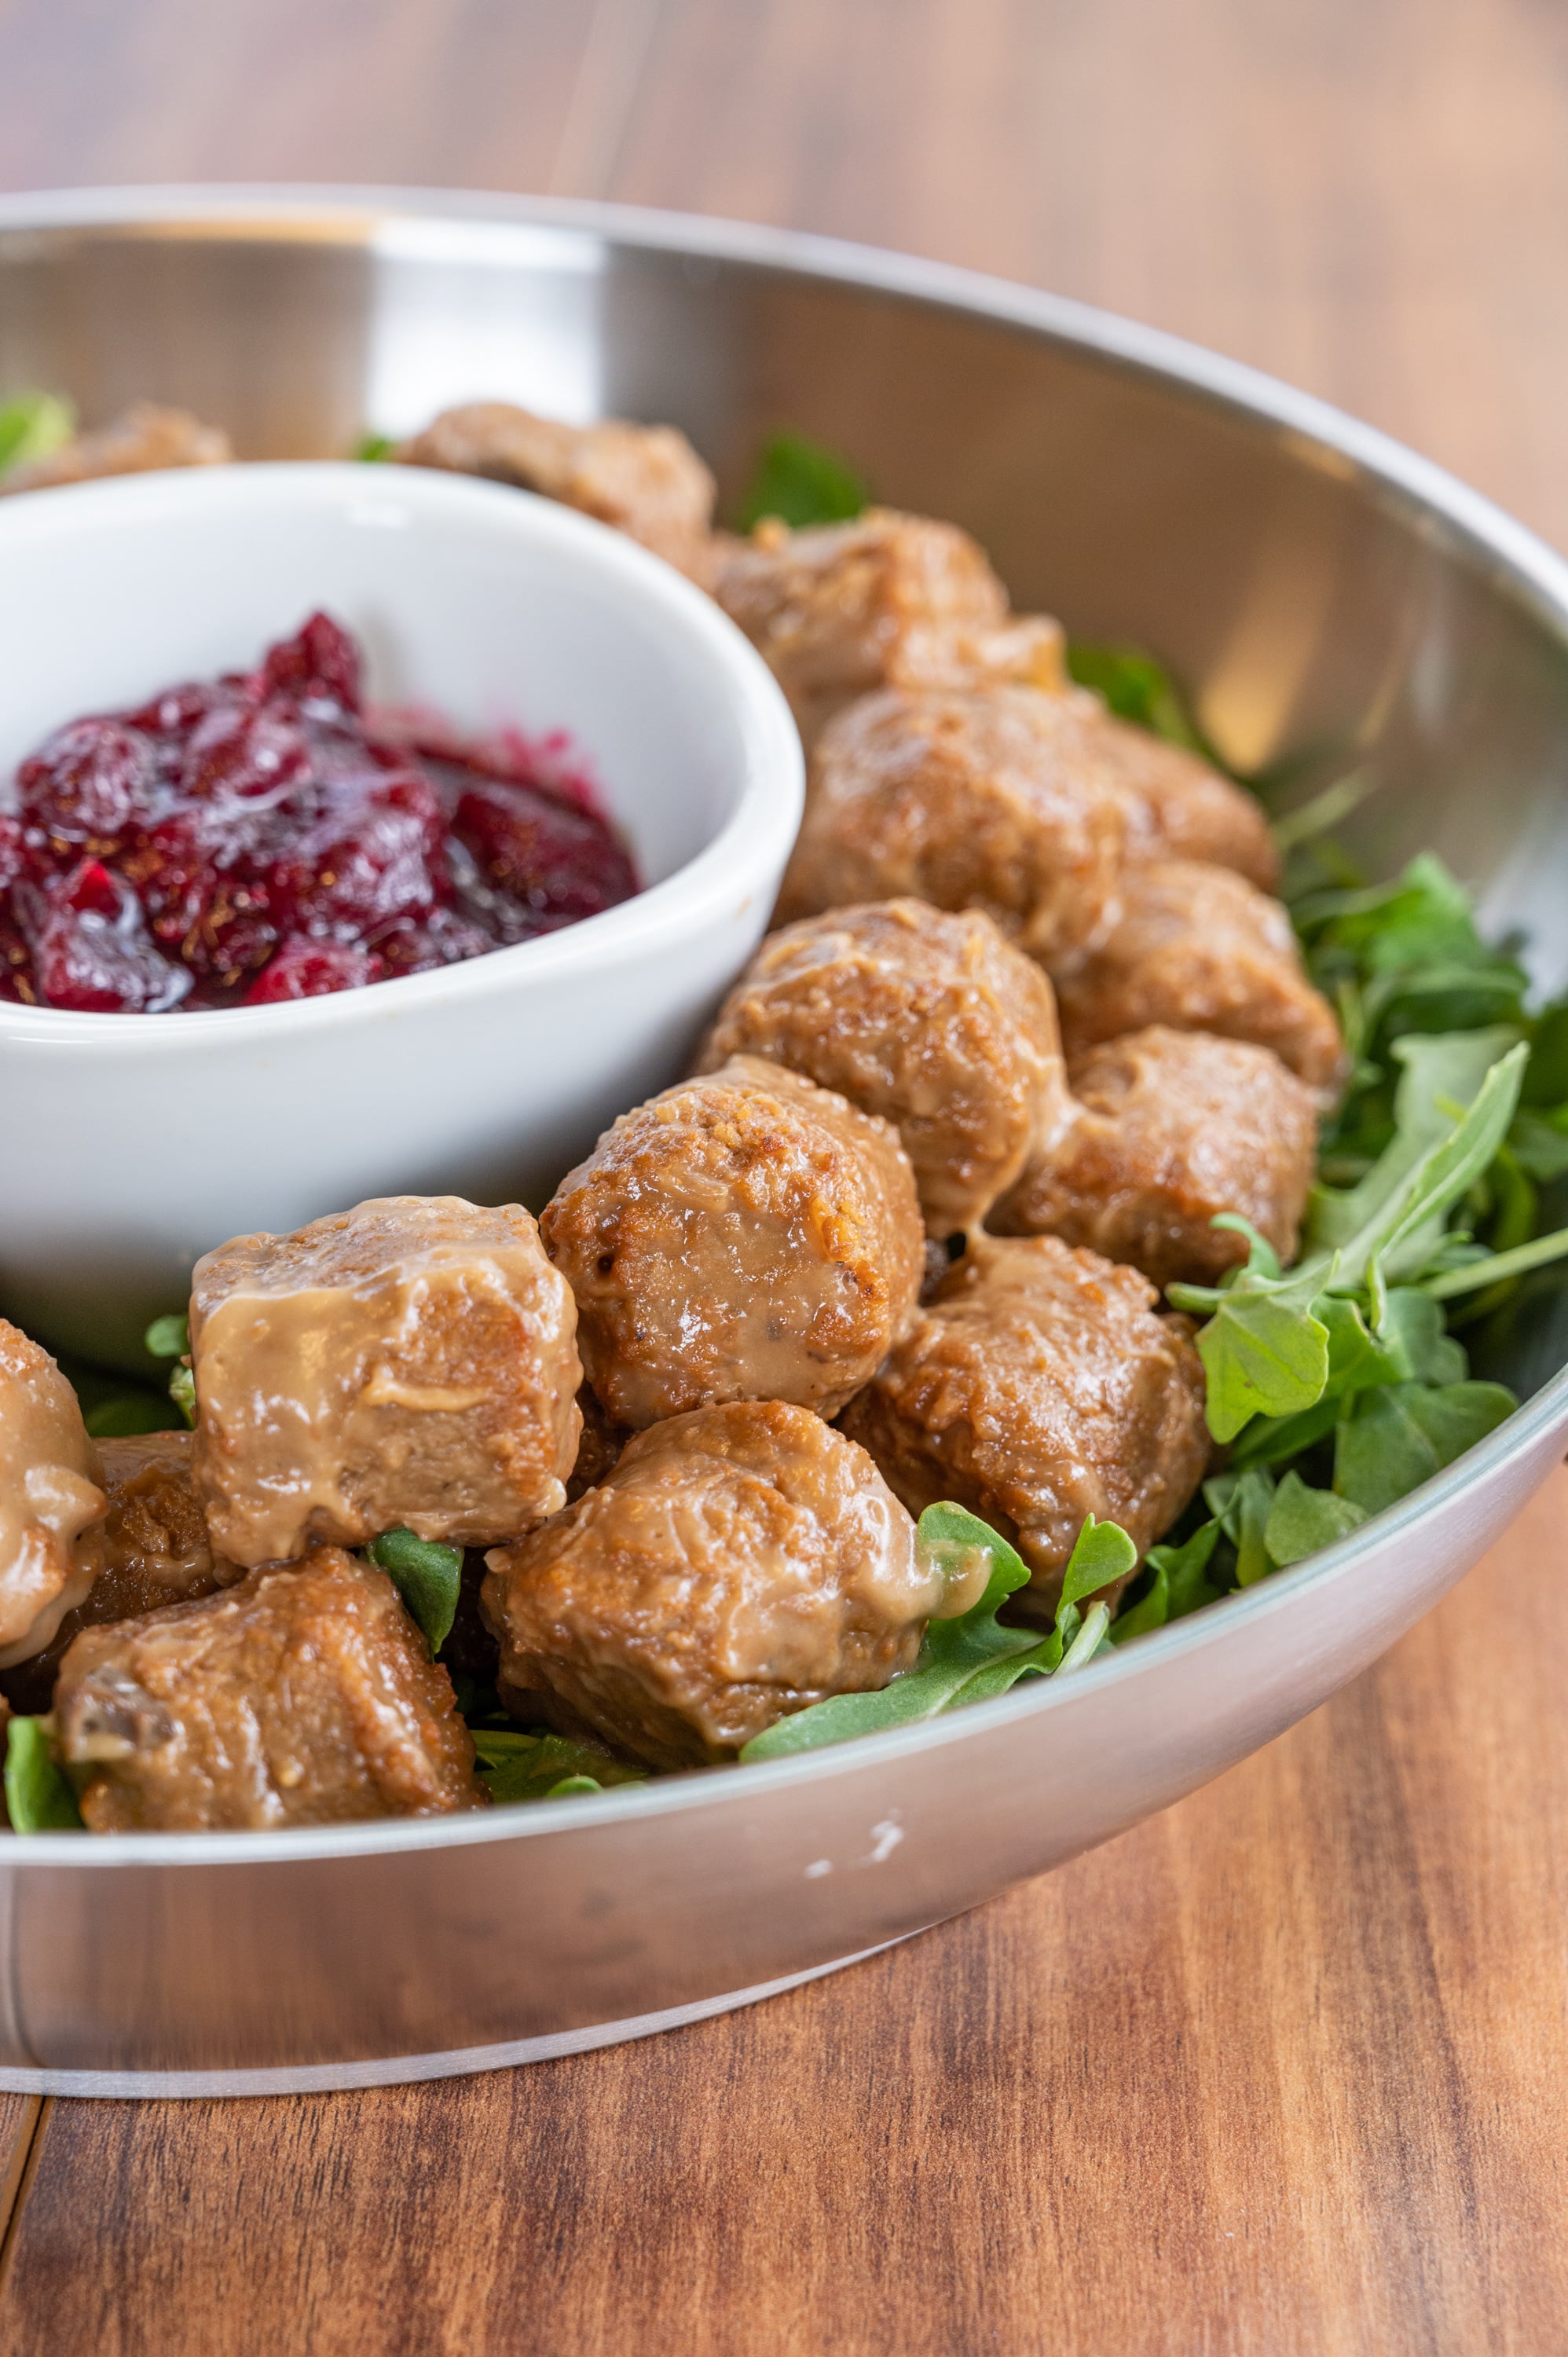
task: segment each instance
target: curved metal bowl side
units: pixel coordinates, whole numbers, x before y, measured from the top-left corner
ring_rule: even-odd
[[[732,498],[762,434],[788,422],[848,450],[886,499],[962,520],[991,545],[1019,601],[1061,611],[1078,631],[1150,644],[1196,684],[1204,724],[1238,762],[1292,765],[1305,785],[1354,757],[1381,780],[1359,831],[1380,866],[1429,843],[1481,887],[1487,922],[1527,927],[1544,983],[1568,974],[1568,571],[1523,530],[1423,462],[1318,404],[1168,339],[1022,289],[809,240],[584,207],[343,192],[137,191],[0,201],[0,385],[61,385],[94,417],[138,396],[179,400],[231,425],[242,456],[340,455],[366,425],[396,432],[449,399],[499,393],[570,415],[608,411],[675,419],[715,462]],[[143,2093],[335,2083],[474,2067],[618,2036],[751,1996],[950,1915],[1137,1821],[1271,1738],[1371,1660],[1476,1560],[1563,1451],[1568,1322],[1549,1286],[1530,1297],[1500,1369],[1531,1395],[1521,1414],[1452,1470],[1335,1551],[1133,1647],[1075,1681],[818,1758],[452,1824],[374,1825],[299,1835],[0,1841],[0,2086]]]

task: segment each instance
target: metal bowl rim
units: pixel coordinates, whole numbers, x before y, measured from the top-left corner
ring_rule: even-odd
[[[84,188],[0,197],[0,238],[30,231],[243,225],[253,231],[330,221],[372,247],[391,225],[584,232],[604,242],[745,264],[884,294],[1005,324],[1123,365],[1160,383],[1283,430],[1304,445],[1297,456],[1342,474],[1346,461],[1483,554],[1521,590],[1568,649],[1568,563],[1494,502],[1380,430],[1273,377],[1163,330],[1010,281],[849,242],[674,212],[588,201],[392,188],[285,184]],[[1368,1555],[1440,1514],[1475,1481],[1504,1475],[1568,1417],[1568,1366],[1461,1459],[1334,1546],[1094,1663],[1090,1685],[1047,1681],[949,1717],[745,1770],[745,1791],[757,1794],[850,1772],[867,1763],[963,1742],[1026,1715],[1070,1707],[1079,1694],[1140,1679],[1249,1619],[1277,1613],[1308,1587],[1358,1577]],[[729,1769],[491,1813],[266,1832],[125,1835],[85,1845],[78,1835],[0,1835],[0,1856],[8,1867],[88,1870],[286,1863],[532,1838],[633,1817],[697,1810],[736,1791]]]

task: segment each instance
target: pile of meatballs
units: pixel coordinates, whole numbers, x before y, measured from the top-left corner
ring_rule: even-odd
[[[492,1678],[507,1711],[660,1771],[721,1763],[777,1719],[831,1695],[880,1687],[915,1663],[928,1622],[969,1604],[916,1540],[922,1508],[954,1499],[1010,1538],[1032,1572],[1017,1607],[1047,1620],[1086,1515],[1119,1522],[1144,1554],[1183,1513],[1208,1466],[1202,1372],[1187,1320],[1161,1308],[1172,1280],[1215,1281],[1247,1248],[1215,1215],[1239,1212],[1289,1260],[1345,1052],[1333,1012],[1303,974],[1258,805],[1200,760],[1119,722],[1067,679],[1057,623],[1015,614],[982,549],[955,526],[878,509],[841,526],[715,533],[713,478],[672,428],[562,425],[489,403],[446,414],[397,455],[525,485],[626,529],[706,587],[768,660],[794,709],[811,758],[807,811],[770,933],[719,1011],[686,1079],[621,1116],[535,1219],[450,1198],[384,1198],[283,1236],[239,1237],[197,1263],[189,1308],[196,1429],[93,1446],[69,1383],[38,1344],[0,1322],[0,1682],[17,1708],[53,1711],[54,1740],[91,1830],[268,1826],[470,1809],[487,1802],[445,1659]],[[436,1662],[388,1577],[354,1551],[392,1528],[473,1551],[454,1639]]]

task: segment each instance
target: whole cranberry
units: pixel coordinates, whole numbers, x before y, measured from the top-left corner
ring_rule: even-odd
[[[116,844],[132,828],[150,817],[159,787],[158,765],[152,741],[142,732],[109,716],[80,720],[59,730],[18,770],[18,798],[23,817],[63,843]]]
[[[0,813],[0,895],[4,894],[12,883],[27,871],[27,864],[26,841],[21,821],[8,814]]]
[[[263,832],[253,804],[224,797],[172,811],[149,830],[123,863],[125,873],[135,888],[156,941],[200,975],[219,978],[228,985],[263,963],[278,939],[266,885],[255,869]]]
[[[215,705],[203,716],[185,741],[177,777],[182,796],[206,799],[222,795],[253,798],[274,795],[308,779],[312,769],[311,749],[298,719],[286,712],[238,701]]]
[[[159,693],[144,705],[122,716],[127,725],[153,737],[185,737],[219,705],[233,701],[231,691],[224,681],[183,683]]]
[[[381,978],[382,962],[372,951],[295,934],[286,938],[245,994],[243,1004],[261,1005],[295,1000],[364,986]]]
[[[95,1013],[167,1011],[188,994],[192,979],[185,968],[164,959],[146,934],[139,904],[128,884],[95,859],[87,859],[48,892],[24,883],[14,895],[32,957],[34,986],[42,1004],[65,1010]]]
[[[324,611],[314,612],[293,638],[277,643],[266,652],[260,677],[268,694],[285,691],[296,697],[325,697],[351,713],[360,709],[360,669],[359,650],[353,639]]]
[[[326,816],[282,856],[267,878],[274,903],[283,920],[296,930],[342,939],[360,937],[401,916],[421,917],[435,904],[441,888],[429,865],[427,830],[423,813],[379,804],[362,804],[346,813]]]
[[[0,1002],[36,1004],[37,994],[33,977],[31,954],[7,892],[0,891]]]
[[[475,917],[445,908],[436,908],[424,920],[400,920],[374,936],[372,946],[381,960],[388,978],[430,971],[481,955],[499,945],[497,938]]]
[[[596,913],[630,897],[637,888],[630,858],[602,823],[590,815],[524,784],[488,780],[469,786],[457,799],[452,831],[472,854],[483,882],[514,898],[530,914],[533,931],[552,930]]]

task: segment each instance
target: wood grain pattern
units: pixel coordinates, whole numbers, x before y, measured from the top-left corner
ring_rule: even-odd
[[[1562,1943],[1568,1856],[1568,1475],[1561,1473],[1485,1567],[1369,1674],[1266,1752],[1121,1842],[905,1949],[757,2010],[637,2047],[471,2082],[279,2104],[0,2105],[0,2185],[22,2192],[0,2267],[0,2347],[18,2357],[82,2346],[115,2357],[548,2349],[556,2357],[851,2352],[1273,2352],[1423,2357],[1556,2350],[1568,2311],[1568,2024]],[[1054,285],[1210,341],[1362,410],[1568,539],[1568,18],[1538,0],[0,0],[0,185],[177,176],[365,178],[540,188],[727,211],[896,243]]]

